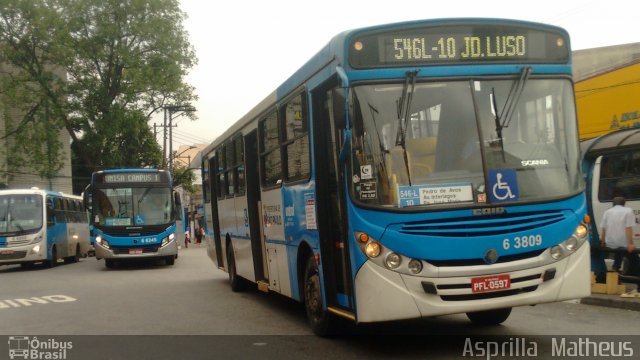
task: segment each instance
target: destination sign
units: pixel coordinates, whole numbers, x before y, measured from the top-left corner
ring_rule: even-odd
[[[479,63],[494,62],[547,62],[560,63],[569,61],[569,42],[562,33],[515,26],[465,25],[448,25],[363,35],[353,38],[349,52],[350,65],[355,68],[441,64]]]
[[[134,173],[120,173],[106,174],[102,174],[96,178],[97,182],[101,182],[106,184],[135,183],[158,183],[163,181],[163,177],[161,173],[143,173],[138,172]],[[102,177],[102,181],[100,181],[100,177]]]

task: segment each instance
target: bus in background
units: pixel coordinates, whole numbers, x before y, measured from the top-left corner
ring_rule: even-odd
[[[81,257],[86,257],[89,250],[89,228],[87,214],[82,202],[82,197],[51,191],[47,191],[33,188],[28,189],[0,190],[0,265],[19,264],[25,267],[41,262],[50,267],[57,266],[58,260],[63,259],[65,263],[78,262]]]
[[[586,191],[588,202],[588,210],[593,220],[593,225],[590,230],[591,244],[599,245],[599,238],[600,222],[605,211],[611,207],[614,196],[621,196],[625,198],[626,202],[625,206],[630,207],[636,216],[636,225],[633,230],[633,238],[636,248],[640,248],[640,190],[640,129],[623,129],[581,142],[583,158],[583,171],[586,176]]]
[[[169,171],[146,168],[115,169],[93,172],[90,184],[84,192],[84,202],[90,210],[90,219],[92,235],[95,240],[95,250],[96,260],[105,259],[106,268],[113,268],[117,261],[128,261],[153,258],[164,259],[167,265],[173,265],[178,255],[177,241],[184,232],[180,197],[172,188],[172,180]]]
[[[548,25],[500,19],[446,19],[383,25],[343,32],[202,152],[202,168],[208,252],[218,267],[227,271],[234,292],[254,282],[260,290],[276,292],[303,302],[312,329],[320,335],[332,332],[336,316],[364,323],[464,313],[474,322],[494,325],[507,319],[513,307],[580,298],[590,294],[588,229],[577,129],[569,37],[564,29]],[[294,44],[282,44],[283,51]]]

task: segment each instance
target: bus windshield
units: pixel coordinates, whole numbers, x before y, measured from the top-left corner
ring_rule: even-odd
[[[576,194],[583,186],[578,166],[579,151],[572,85],[568,79],[525,79],[521,78],[411,83],[413,79],[398,84],[362,85],[353,87],[352,122],[352,134],[351,189],[354,199],[365,204],[389,207],[403,207],[458,203],[462,205],[486,204],[502,202],[529,202]]]
[[[172,210],[171,206],[172,194],[170,188],[152,187],[122,187],[120,188],[100,188],[95,190],[95,195],[93,203],[94,223],[103,226],[129,226],[162,225],[172,222]]]
[[[24,194],[14,194],[10,195],[0,195],[0,235],[23,233],[40,229],[43,223],[42,197],[38,195]]]

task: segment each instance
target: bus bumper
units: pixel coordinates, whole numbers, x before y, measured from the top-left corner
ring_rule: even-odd
[[[46,249],[44,249],[44,244],[36,244],[11,248],[0,248],[0,265],[8,265],[26,263],[33,263],[45,261],[47,258],[46,253]]]
[[[97,260],[104,259],[139,259],[159,257],[163,257],[176,256],[178,252],[176,239],[170,241],[167,245],[157,248],[153,246],[136,246],[124,247],[122,246],[106,248],[98,243],[95,244],[95,255]]]
[[[408,319],[477,311],[561,301],[589,296],[591,291],[589,246],[586,242],[572,255],[556,262],[539,265],[541,259],[535,258],[494,265],[447,268],[448,273],[473,273],[473,276],[456,276],[424,277],[407,275],[392,271],[367,261],[358,272],[355,279],[356,304],[358,322],[372,322]],[[497,274],[509,274],[512,283],[509,291],[471,293],[471,278]],[[550,280],[545,274],[555,273]],[[509,268],[518,270],[508,272]]]

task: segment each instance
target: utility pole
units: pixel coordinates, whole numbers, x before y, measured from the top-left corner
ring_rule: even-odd
[[[195,107],[189,104],[180,104],[178,105],[174,104],[172,105],[166,105],[163,107],[164,111],[164,122],[163,129],[164,127],[163,148],[163,168],[167,168],[171,170],[173,166],[172,133],[172,128],[178,125],[173,125],[172,121],[174,117],[173,114],[181,114],[196,111]],[[169,150],[167,155],[167,127],[169,130]]]

